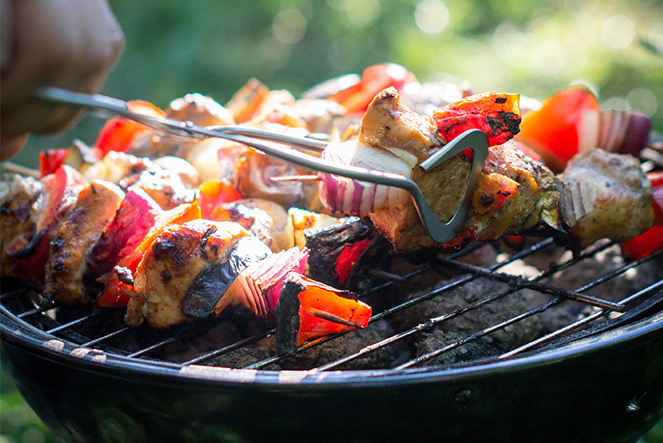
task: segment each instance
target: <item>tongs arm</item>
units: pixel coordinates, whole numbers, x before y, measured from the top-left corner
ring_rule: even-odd
[[[69,91],[54,87],[45,87],[37,90],[36,97],[44,101],[82,108],[106,115],[119,115],[143,124],[157,131],[178,137],[201,139],[212,137],[230,140],[249,146],[273,157],[308,169],[387,186],[392,186],[403,189],[410,193],[421,220],[429,235],[437,242],[446,242],[455,237],[462,227],[470,207],[472,194],[488,154],[488,138],[480,129],[468,130],[441,148],[418,166],[425,172],[430,171],[454,155],[467,149],[473,150],[472,168],[463,201],[450,220],[443,223],[432,211],[421,190],[414,181],[401,175],[351,166],[330,164],[317,157],[278,145],[286,145],[320,151],[324,149],[327,143],[310,138],[296,137],[285,134],[248,128],[223,126],[219,127],[198,127],[190,122],[147,116],[132,112],[125,101],[97,94],[91,95]],[[257,139],[279,143],[266,145],[255,141]]]

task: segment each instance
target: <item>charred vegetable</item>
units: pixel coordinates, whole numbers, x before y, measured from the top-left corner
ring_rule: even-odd
[[[284,279],[288,273],[293,272],[304,275],[309,255],[307,248],[302,250],[296,247],[269,256],[263,260],[252,264],[241,271],[231,286],[214,308],[214,312],[218,314],[229,305],[241,305],[249,309],[254,315],[270,322],[274,321],[274,312],[281,293]]]
[[[386,255],[391,246],[358,218],[352,217],[341,223],[321,228],[309,229],[304,232],[307,247],[312,251],[309,260],[309,277],[342,288],[353,287],[364,277],[366,269],[377,269]]]
[[[488,92],[469,96],[459,101],[442,107],[434,111],[433,118],[438,128],[440,137],[447,142],[451,141],[457,136],[469,129],[480,129],[485,133],[491,146],[502,144],[518,134],[521,117],[519,106],[519,94],[494,93]]]
[[[27,236],[22,235],[13,239],[7,249],[8,256],[25,282],[37,288],[41,288],[44,283],[46,262],[48,262],[50,243],[59,229],[62,222],[75,205],[80,191],[88,183],[78,171],[66,165],[62,165],[53,173],[42,178],[43,192],[36,204],[36,214],[34,230]]]
[[[636,260],[644,257],[663,247],[663,171],[657,171],[646,174],[652,186],[654,217],[654,226],[645,232],[633,238],[621,243],[622,254],[629,260]]]
[[[290,273],[286,278],[276,309],[277,334],[277,352],[281,355],[293,353],[300,346],[306,342],[329,335],[366,327],[370,319],[372,310],[370,306],[352,297],[349,292],[336,289],[309,279],[296,273]]]
[[[96,286],[95,281],[110,272],[122,259],[130,254],[146,237],[164,213],[155,201],[139,187],[130,187],[111,221],[103,230],[100,237],[86,258],[86,268],[83,280],[90,286]]]
[[[556,172],[562,171],[569,160],[578,153],[588,149],[599,148],[612,152],[618,152],[637,155],[646,144],[651,126],[651,120],[642,113],[627,111],[602,110],[595,95],[585,87],[575,86],[561,91],[547,98],[542,104],[540,109],[529,112],[523,118],[519,139],[542,156],[547,165]]]
[[[269,257],[272,253],[268,246],[256,237],[246,237],[239,239],[227,257],[207,265],[198,275],[186,291],[182,304],[182,312],[197,318],[206,318],[213,312],[218,313],[222,310],[217,307],[231,285],[235,280],[242,270]]]

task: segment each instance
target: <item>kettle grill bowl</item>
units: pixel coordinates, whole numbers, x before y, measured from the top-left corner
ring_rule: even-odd
[[[492,359],[437,368],[361,371],[272,371],[164,364],[79,348],[68,342],[56,340],[37,329],[1,313],[2,355],[7,371],[33,409],[60,438],[67,441],[336,441],[545,441],[634,441],[660,419],[663,402],[663,312],[598,335],[593,335],[550,350],[531,352],[507,360]]]

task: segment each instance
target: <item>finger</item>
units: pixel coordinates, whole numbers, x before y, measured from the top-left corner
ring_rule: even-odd
[[[38,102],[30,97],[37,86],[51,85],[84,92],[96,92],[105,79],[106,74],[122,49],[123,37],[121,31],[105,0],[32,0],[16,2],[15,15],[16,38],[14,65],[8,73],[3,72],[2,83],[2,113],[3,139],[28,131],[40,133],[58,131],[70,125],[80,113],[74,110]]]
[[[0,161],[5,161],[13,156],[24,146],[28,139],[29,134],[23,134],[19,136],[5,141],[0,142]]]
[[[0,60],[0,70],[4,70],[9,64],[12,58],[13,34],[14,19],[13,18],[13,7],[10,0],[0,0]]]
[[[78,30],[77,40],[83,43],[78,50],[72,68],[63,70],[58,77],[54,80],[54,84],[75,91],[87,93],[97,93],[105,81],[110,69],[124,47],[124,36],[118,23],[105,0],[73,0],[71,4],[75,4],[76,22],[81,25]],[[81,117],[81,113],[74,113],[66,109],[60,109],[50,116],[45,122],[33,131],[37,133],[45,133],[58,131],[74,124]]]

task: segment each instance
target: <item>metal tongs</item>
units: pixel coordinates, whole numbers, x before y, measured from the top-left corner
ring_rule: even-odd
[[[434,214],[417,184],[412,180],[401,175],[351,166],[342,166],[327,163],[317,157],[287,147],[296,147],[321,152],[327,146],[326,142],[312,138],[291,136],[286,134],[236,126],[220,126],[200,127],[189,122],[141,115],[130,111],[126,101],[98,94],[92,95],[75,92],[55,87],[44,87],[37,90],[35,97],[43,101],[85,109],[103,117],[118,115],[141,123],[164,135],[189,139],[221,138],[244,144],[271,156],[308,169],[381,185],[398,187],[410,193],[421,220],[428,234],[437,242],[447,242],[456,236],[464,223],[471,204],[472,194],[475,188],[482,168],[488,155],[488,138],[482,131],[475,129],[464,132],[419,165],[424,172],[430,171],[457,153],[470,148],[473,152],[472,167],[464,199],[449,221],[443,222]],[[259,140],[274,142],[283,146],[260,144]]]

